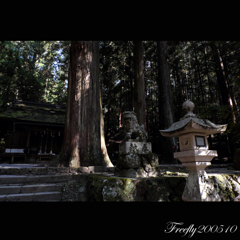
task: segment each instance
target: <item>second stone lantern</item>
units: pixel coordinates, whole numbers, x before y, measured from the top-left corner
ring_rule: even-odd
[[[213,158],[217,156],[217,151],[213,150],[209,150],[207,138],[207,135],[219,133],[225,131],[227,127],[227,124],[223,125],[217,125],[213,123],[208,120],[199,118],[193,113],[194,107],[194,103],[188,100],[183,103],[182,107],[187,111],[186,115],[177,122],[173,123],[171,127],[165,130],[160,130],[161,134],[166,137],[179,137],[180,152],[175,152],[173,157],[180,160],[183,166],[187,167],[189,170],[189,174],[182,197],[183,201],[220,201],[220,198],[216,191],[207,174],[204,167],[210,166]]]

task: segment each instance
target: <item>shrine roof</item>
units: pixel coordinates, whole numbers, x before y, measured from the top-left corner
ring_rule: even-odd
[[[223,132],[227,129],[227,124],[221,125],[215,124],[210,121],[206,119],[202,119],[195,117],[189,117],[181,120],[172,124],[169,129],[164,130],[160,130],[160,131],[163,136],[170,137],[177,137],[186,133],[191,132],[207,134],[207,135],[212,134]]]
[[[195,106],[193,102],[189,100],[186,100],[181,107],[187,111],[183,118],[180,119],[180,121],[173,123],[169,128],[164,130],[160,130],[160,132],[163,136],[168,137],[177,137],[187,133],[200,133],[208,135],[223,132],[227,129],[227,124],[221,125],[215,124],[210,121],[206,119],[202,119],[196,116],[192,111],[193,111]]]
[[[4,119],[34,122],[45,123],[64,124],[65,122],[65,118],[66,106],[45,103],[33,102],[18,100],[17,100],[4,112],[0,112],[0,118]]]

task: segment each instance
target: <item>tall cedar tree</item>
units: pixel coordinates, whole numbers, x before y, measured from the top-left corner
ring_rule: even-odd
[[[147,127],[146,120],[146,107],[145,92],[144,71],[144,67],[143,46],[143,42],[141,41],[135,41],[134,44],[134,110],[136,114],[138,121],[139,125],[144,125],[144,129],[146,130],[146,125]]]
[[[236,118],[234,112],[233,106],[234,100],[233,102],[232,95],[234,94],[231,94],[228,82],[228,80],[226,77],[225,69],[224,66],[223,61],[218,48],[214,43],[215,42],[211,42],[211,47],[212,47],[215,64],[215,69],[217,77],[217,80],[221,96],[221,104],[224,105],[228,105],[230,106],[233,118],[233,122],[236,123]]]
[[[166,41],[158,41],[157,43],[159,60],[158,58],[158,71],[159,77],[158,75],[159,85],[159,121],[160,121],[159,125],[160,129],[166,129],[170,127],[173,123],[174,119],[173,116],[173,112],[172,97],[170,79],[169,68],[168,64],[167,43]],[[162,136],[161,137],[161,143],[159,147],[161,148],[161,160],[160,158],[161,163],[176,163],[176,160],[174,160],[173,155],[173,147],[175,144],[175,139],[173,138],[166,138]]]
[[[99,41],[72,41],[70,51],[70,60],[69,81],[66,120],[65,121],[65,129],[64,140],[61,153],[58,160],[61,165],[74,167],[95,165],[102,166],[103,164],[103,160],[101,150],[100,117],[101,117],[100,106],[99,77]]]
[[[220,50],[218,44],[211,42],[211,45],[213,53],[215,64],[215,68],[217,79],[218,84],[220,92],[220,97],[221,95],[220,101],[221,105],[225,105],[230,107],[231,111],[232,118],[230,121],[234,123],[236,123],[236,117],[234,111],[234,101],[232,97],[234,95],[231,92],[226,74],[225,68],[222,56],[221,57]],[[229,144],[229,150],[231,158],[233,158],[233,154],[236,150],[233,144]],[[233,133],[232,132],[228,134],[228,138],[231,143],[233,138]],[[230,114],[227,120],[229,121],[229,120]]]

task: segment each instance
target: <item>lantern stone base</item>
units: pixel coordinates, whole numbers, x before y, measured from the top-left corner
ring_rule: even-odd
[[[199,150],[189,150],[191,151],[186,151],[174,153],[174,157],[179,159],[183,163],[181,164],[189,169],[189,175],[185,187],[182,197],[182,201],[221,201],[220,197],[215,189],[213,184],[209,178],[205,170],[206,167],[211,165],[211,161],[214,156],[217,156],[217,152],[212,150],[203,151]]]
[[[215,189],[213,184],[205,171],[206,170],[196,170],[198,171],[193,171],[189,173],[185,187],[182,197],[183,202],[184,201],[221,201],[220,197]]]

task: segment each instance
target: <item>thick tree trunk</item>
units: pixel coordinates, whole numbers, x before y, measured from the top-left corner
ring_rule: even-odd
[[[214,43],[211,43],[211,45],[213,53],[215,64],[215,69],[217,77],[217,79],[221,96],[221,104],[224,105],[228,105],[228,94],[226,82],[223,75],[221,68],[221,65],[218,53],[217,48]]]
[[[219,48],[212,42],[211,45],[214,57],[215,63],[215,69],[217,77],[218,85],[219,85],[220,93],[221,99],[220,97],[221,103],[222,105],[226,105],[230,106],[232,115],[232,122],[236,123],[236,117],[234,111],[233,100],[231,96],[229,84],[228,86],[228,79],[226,78],[224,66],[223,62],[222,57],[220,54]],[[230,156],[233,160],[233,155],[235,151],[235,147],[232,143],[229,147],[228,152],[229,150]],[[233,137],[232,133],[229,133],[228,135],[228,139],[231,144],[232,141]]]
[[[163,41],[158,41],[157,43],[159,60],[158,61],[158,71],[159,77],[158,81],[159,85],[159,113],[160,129],[165,129],[169,128],[172,124],[174,120],[173,114],[172,97],[169,71],[167,55],[167,42]],[[160,158],[161,163],[177,163],[175,159],[174,161],[173,154],[173,146],[175,146],[175,138],[168,138],[161,136],[161,143],[159,147],[161,148],[161,160]]]
[[[211,46],[213,51],[215,63],[215,69],[217,77],[217,79],[220,91],[221,99],[221,104],[224,105],[229,105],[231,109],[233,121],[235,124],[236,120],[236,117],[234,111],[233,102],[234,102],[231,96],[230,88],[228,82],[228,80],[225,75],[225,71],[223,61],[221,56],[217,47],[214,43],[211,43]]]
[[[134,110],[136,114],[138,121],[139,125],[144,125],[144,129],[146,130],[146,107],[145,92],[144,71],[143,47],[143,45],[142,41],[135,41],[134,44]]]
[[[101,117],[100,108],[99,74],[99,43],[94,41],[72,41],[70,52],[70,62],[69,83],[67,109],[65,127],[65,133],[61,156],[58,161],[63,162],[63,154],[65,157],[65,165],[76,167],[82,166],[101,165],[103,164],[101,149],[100,118]]]
[[[68,75],[68,79],[67,100],[67,104],[65,117],[65,121],[64,136],[63,143],[60,154],[59,155],[57,159],[57,162],[58,166],[63,166],[68,167],[71,161],[72,166],[76,166],[76,167],[80,166],[80,164],[79,159],[76,159],[75,163],[72,161],[70,159],[71,154],[70,153],[70,149],[71,143],[70,145],[71,137],[71,133],[72,131],[70,123],[71,114],[70,116],[71,110],[71,102],[73,101],[72,98],[73,94],[71,94],[72,90],[71,68],[69,63]],[[71,50],[70,52],[70,60],[71,58]]]

